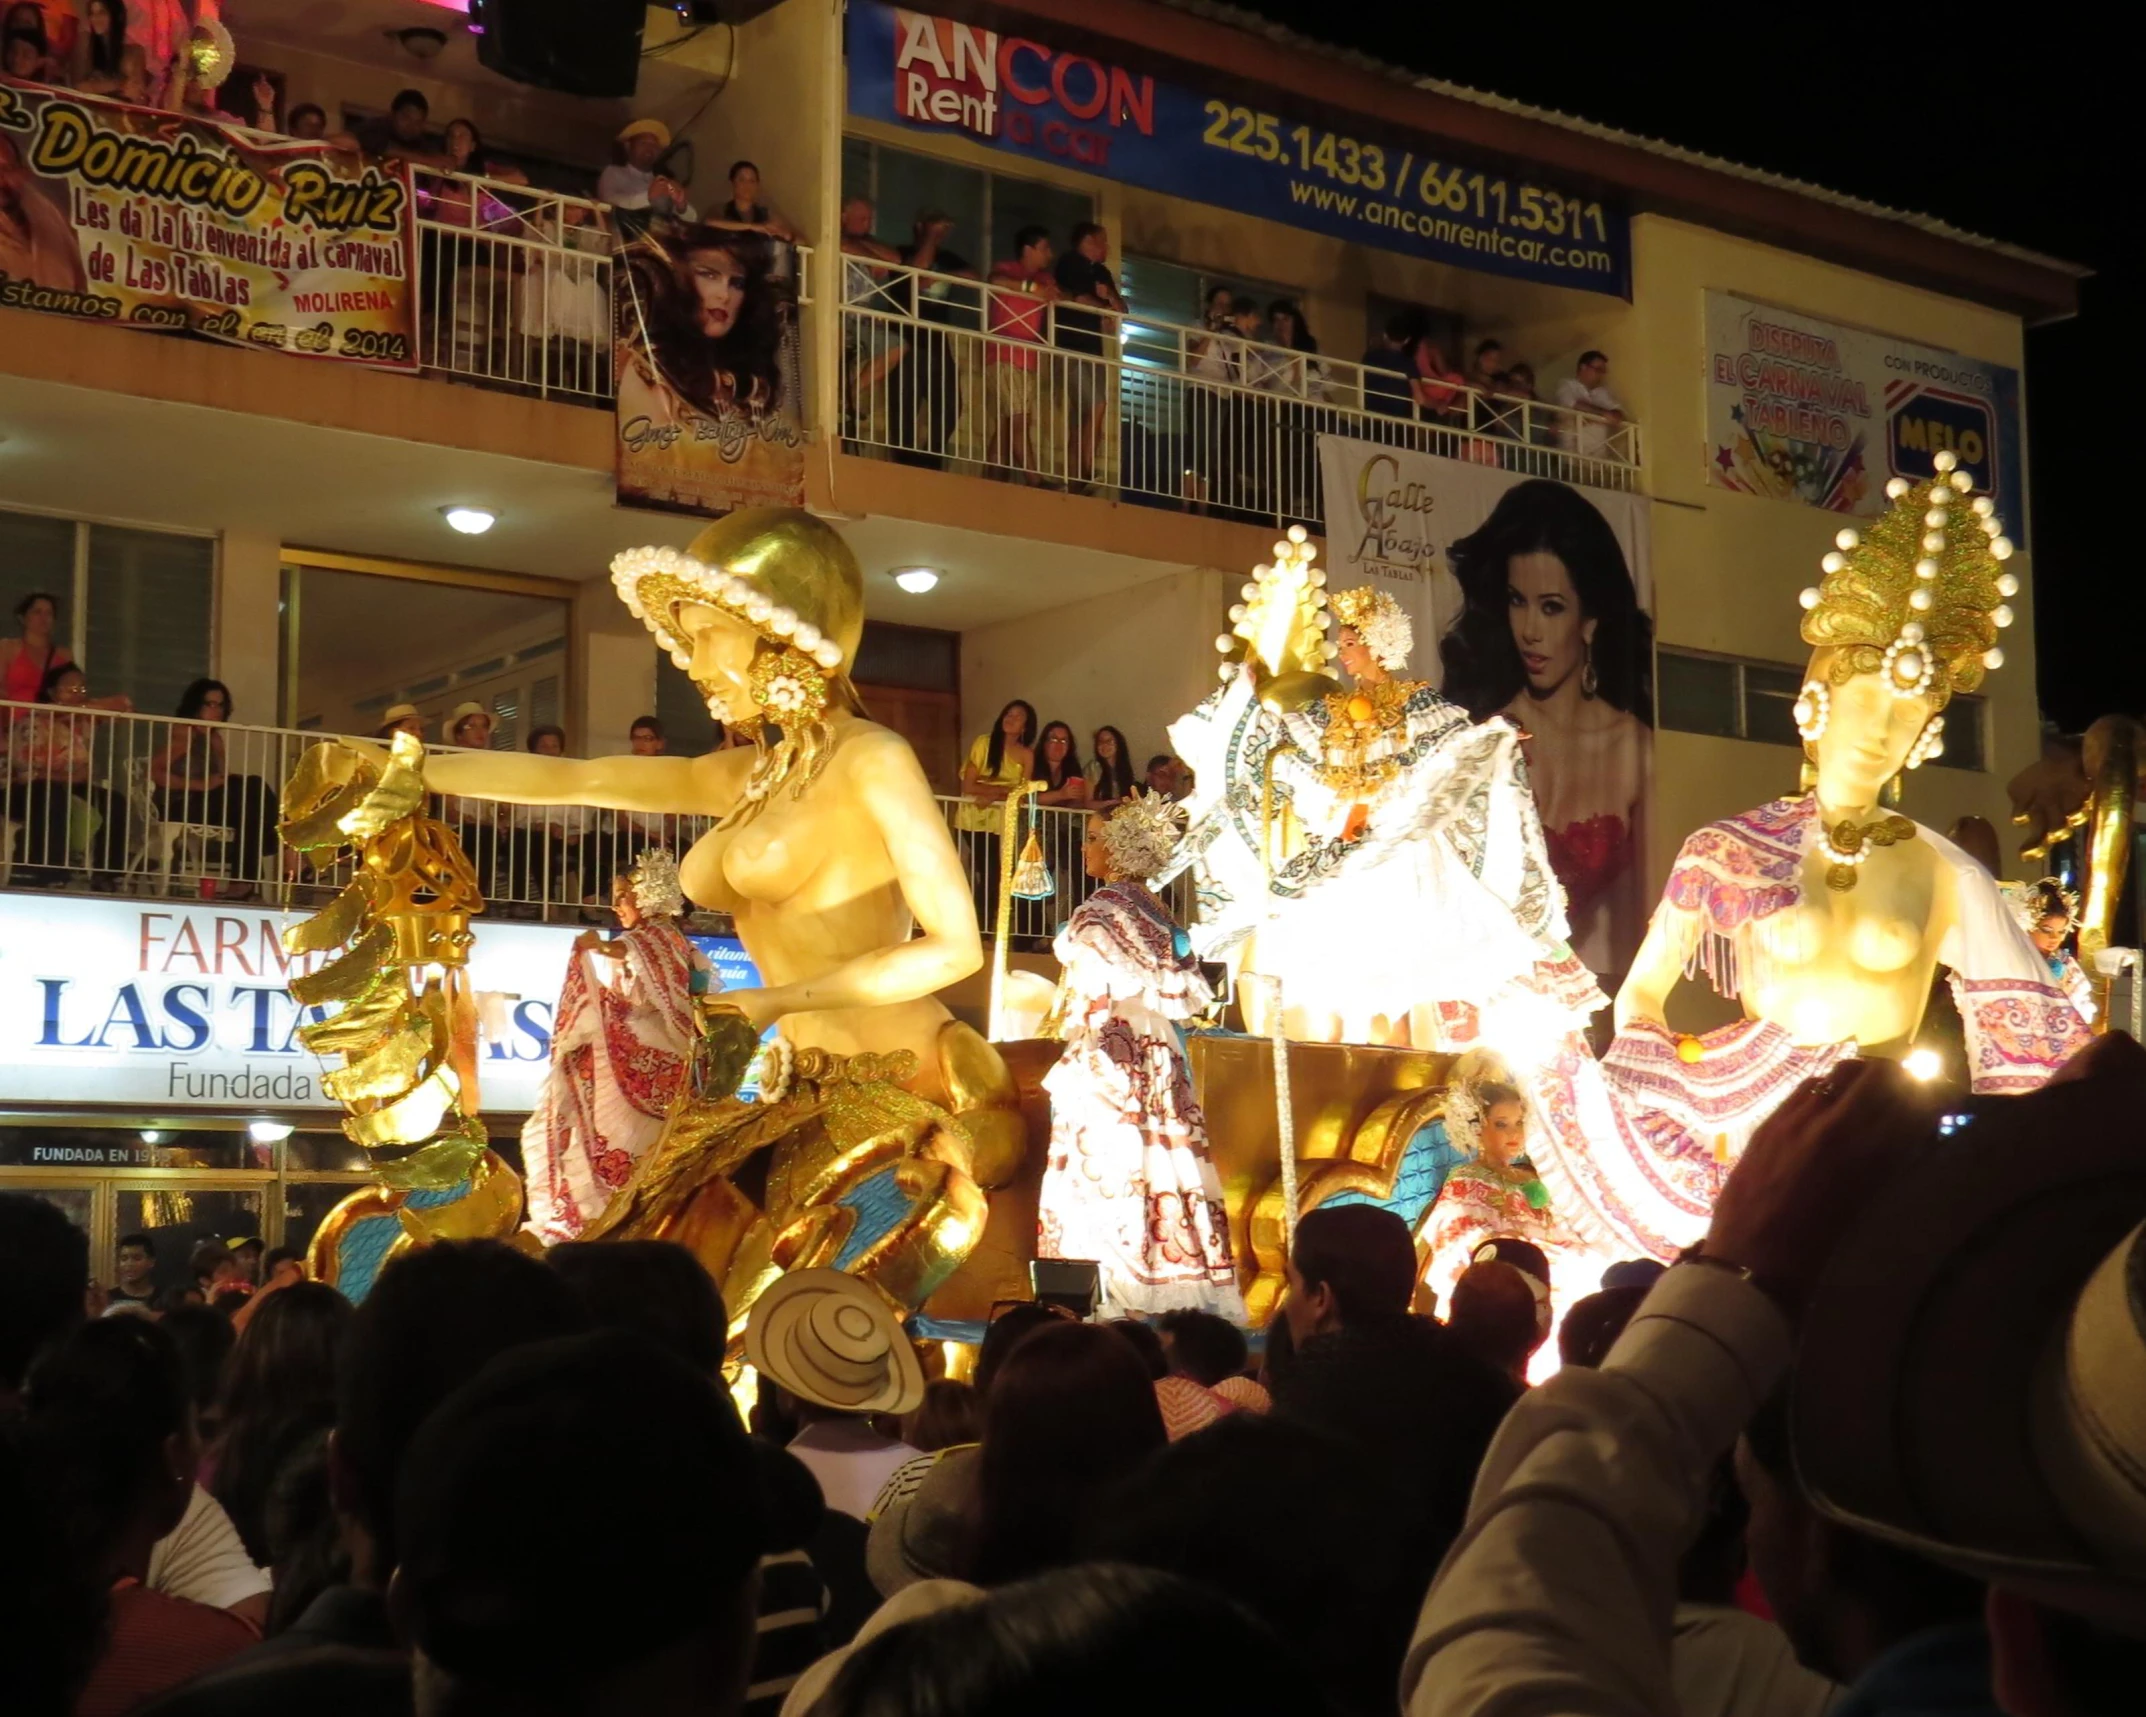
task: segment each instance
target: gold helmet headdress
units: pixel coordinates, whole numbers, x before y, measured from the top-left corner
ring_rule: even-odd
[[[1185,809],[1163,795],[1135,792],[1106,819],[1102,838],[1113,867],[1124,877],[1145,882],[1163,869],[1175,851],[1184,832]]]
[[[1880,673],[1898,697],[1928,695],[1939,709],[1956,693],[1973,691],[2004,659],[1996,635],[2014,619],[2006,599],[2018,594],[2019,581],[2003,564],[2014,553],[1988,496],[1971,496],[1972,482],[1949,450],[1935,455],[1936,474],[1927,484],[1896,477],[1886,487],[1893,506],[1864,532],[1844,527],[1823,559],[1823,583],[1802,593],[1802,639],[1813,646],[1837,650],[1827,679],[1837,685],[1860,673]]]

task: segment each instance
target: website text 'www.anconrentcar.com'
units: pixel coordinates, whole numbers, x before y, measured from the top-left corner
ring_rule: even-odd
[[[1444,244],[1539,266],[1605,274],[1615,273],[1615,261],[1607,249],[1567,245],[1476,224],[1437,213],[1423,212],[1292,178],[1290,189],[1293,203]]]

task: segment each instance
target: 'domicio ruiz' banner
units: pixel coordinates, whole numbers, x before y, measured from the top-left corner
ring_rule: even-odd
[[[319,143],[254,140],[212,123],[36,86],[0,81],[0,305],[131,327],[191,333],[250,346],[387,367],[416,368],[412,289],[413,205],[407,164],[373,165]]]
[[[868,0],[854,0],[847,11],[848,106],[858,116],[974,140],[1016,154],[1364,244],[1511,277],[1628,297],[1630,227],[1623,211],[1596,198],[1418,147],[1360,137],[1171,83],[1032,39]],[[911,211],[890,211],[904,228]]]
[[[622,503],[712,515],[750,506],[797,506],[803,503],[805,445],[797,312],[800,253],[787,241],[749,231],[696,225],[673,231],[652,231],[621,249],[617,276],[616,494]]]
[[[1717,487],[1804,503],[1834,512],[1870,516],[1885,511],[1884,485],[1890,476],[1928,481],[1938,452],[1951,451],[1979,490],[1993,497],[2015,543],[2025,541],[2024,471],[2019,370],[2010,366],[1775,307],[1724,292],[1708,291],[1706,310],[1708,349],[1708,480]]]

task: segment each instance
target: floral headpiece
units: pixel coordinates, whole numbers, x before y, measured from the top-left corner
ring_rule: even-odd
[[[680,670],[690,670],[693,640],[678,627],[677,610],[690,604],[714,607],[737,616],[771,642],[790,645],[828,671],[839,670],[845,661],[843,647],[788,607],[772,599],[746,579],[708,565],[686,553],[667,548],[648,546],[621,551],[611,563],[613,585],[630,612],[652,631]]]
[[[1338,624],[1354,629],[1380,665],[1392,672],[1404,667],[1414,643],[1412,623],[1391,594],[1375,586],[1362,586],[1332,596],[1328,604]]]
[[[659,848],[643,851],[628,874],[637,906],[643,914],[656,917],[677,917],[684,913],[686,905],[676,859],[668,850]]]
[[[1486,1109],[1481,1097],[1482,1088],[1491,1084],[1515,1087],[1514,1077],[1502,1061],[1491,1051],[1479,1048],[1464,1052],[1448,1071],[1443,1114],[1448,1143],[1474,1157],[1481,1155],[1481,1131]]]
[[[1940,709],[1954,693],[1973,691],[2004,659],[1996,635],[2015,618],[2006,600],[2019,592],[2019,580],[2002,566],[2014,551],[1987,495],[1970,497],[1972,482],[1950,451],[1939,451],[1932,460],[1937,473],[1926,485],[1895,477],[1886,487],[1893,506],[1864,533],[1844,527],[1822,562],[1824,581],[1801,594],[1803,641],[1839,650],[1827,678],[1836,685],[1859,673],[1881,673],[1898,697],[1929,696]]]
[[[1113,867],[1124,877],[1145,882],[1164,868],[1183,836],[1185,809],[1160,794],[1135,793],[1107,818],[1102,839]]]

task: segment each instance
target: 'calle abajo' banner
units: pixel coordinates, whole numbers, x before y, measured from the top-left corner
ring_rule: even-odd
[[[408,164],[367,164],[318,142],[251,138],[212,122],[0,79],[0,230],[0,305],[149,330],[187,332],[243,345],[391,368],[416,369],[412,268],[414,217]]]
[[[848,11],[848,107],[857,116],[964,137],[1115,180],[1366,244],[1500,275],[1629,297],[1629,230],[1624,211],[1590,198],[1432,152],[1382,144],[1195,91],[1031,39],[866,0],[853,0]]]

